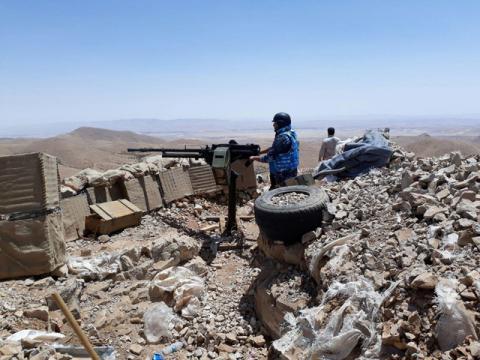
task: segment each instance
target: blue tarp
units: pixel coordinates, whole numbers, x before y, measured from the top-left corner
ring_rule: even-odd
[[[382,133],[376,130],[368,130],[360,142],[346,144],[343,153],[321,163],[314,172],[314,177],[318,177],[322,176],[322,172],[344,169],[334,175],[341,178],[353,178],[368,172],[372,169],[384,166],[388,163],[393,152],[389,145],[387,140]]]

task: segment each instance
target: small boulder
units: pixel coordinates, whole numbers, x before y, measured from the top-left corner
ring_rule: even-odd
[[[135,355],[139,355],[141,354],[143,350],[143,346],[142,346],[138,344],[132,344],[129,349],[129,352]]]
[[[256,347],[261,347],[265,346],[266,342],[264,337],[263,335],[259,335],[252,338],[252,344]]]
[[[418,289],[424,289],[431,290],[435,289],[435,288],[438,283],[438,278],[433,274],[428,272],[422,273],[424,274],[419,275],[412,281],[411,286],[412,287]]]

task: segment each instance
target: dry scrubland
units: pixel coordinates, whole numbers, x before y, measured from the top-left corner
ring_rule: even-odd
[[[125,153],[127,147],[181,147],[186,144],[193,145],[209,144],[228,141],[233,134],[225,134],[224,138],[209,138],[207,132],[200,134],[198,139],[178,139],[172,140],[138,134],[127,131],[117,131],[83,127],[64,135],[43,139],[0,139],[0,155],[16,154],[20,153],[41,151],[56,156],[61,160],[61,176],[69,176],[80,170],[88,167],[103,170],[111,169],[136,160],[134,155]],[[465,155],[480,153],[480,137],[433,137],[428,135],[412,136],[397,136],[393,135],[393,140],[407,150],[413,152],[419,157],[439,156],[452,151],[460,151]],[[315,139],[310,132],[308,137],[302,137],[302,131],[298,131],[301,137],[301,167],[306,168],[314,167],[317,163],[319,149],[322,133]],[[271,138],[266,138],[264,132],[260,137],[252,133],[250,137],[243,135],[239,142],[257,142],[263,146],[268,146],[271,142]]]

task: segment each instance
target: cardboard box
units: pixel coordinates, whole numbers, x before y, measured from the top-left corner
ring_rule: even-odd
[[[49,210],[58,208],[60,199],[59,191],[58,170],[57,158],[43,153],[31,153],[27,154],[0,157],[0,215],[7,216],[11,214],[24,213],[33,213],[42,214]]]
[[[79,194],[79,195],[64,199],[60,200],[60,206],[62,211],[63,219],[63,223],[65,236],[65,240],[68,241],[75,240],[79,238],[83,235],[85,228],[85,218],[91,214],[86,194]]]
[[[65,263],[65,246],[61,213],[58,211],[45,215],[21,220],[0,221],[0,279],[12,278],[36,275],[46,274],[51,272]]]
[[[245,165],[248,160],[238,160],[232,163],[232,170],[236,171],[240,175],[237,179],[237,190],[247,191],[252,190],[257,190],[257,185],[256,178],[253,164],[252,163],[248,166]]]
[[[85,227],[86,231],[96,234],[109,234],[113,232],[121,230],[128,227],[137,226],[140,224],[143,211],[126,199],[121,200],[103,203],[89,206],[93,213],[93,214],[86,217],[85,222]]]
[[[176,200],[181,199],[187,196],[193,195],[193,190],[188,170],[186,170],[182,167],[167,170],[159,173],[160,182],[164,199],[166,203],[169,203]]]
[[[60,202],[58,164],[55,157],[42,153],[31,153],[18,155],[0,157],[0,279],[46,274],[63,265],[65,261],[65,249],[62,216],[59,206]]]
[[[158,182],[153,176],[147,175],[124,182],[126,195],[129,201],[145,212],[157,209],[163,207],[163,203]]]
[[[126,198],[125,188],[122,181],[118,181],[118,182],[112,185],[108,186],[102,186],[90,187],[86,189],[87,193],[88,201],[90,205],[112,201],[114,201]]]
[[[219,186],[217,186],[213,172],[211,166],[207,165],[203,165],[199,166],[189,167],[189,174],[193,190],[195,195],[202,194],[211,193],[215,192],[219,190]]]
[[[247,160],[238,160],[233,162],[230,168],[238,173],[236,185],[237,191],[242,191],[250,193],[255,193],[257,188],[256,176],[255,175],[254,167],[252,163],[248,166],[246,166]],[[228,194],[228,185],[221,186],[225,194]]]

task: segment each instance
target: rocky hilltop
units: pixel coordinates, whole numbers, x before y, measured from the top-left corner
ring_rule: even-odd
[[[435,158],[415,158],[414,154],[397,149],[389,167],[375,170],[356,179],[331,183],[316,183],[327,191],[331,199],[322,228],[305,236],[302,242],[289,247],[263,240],[253,220],[253,201],[245,202],[239,211],[243,236],[223,239],[213,218],[227,211],[220,197],[183,199],[167,208],[145,215],[139,227],[127,229],[116,235],[82,239],[68,243],[69,258],[67,266],[54,276],[0,282],[0,313],[3,319],[0,326],[0,352],[5,358],[28,359],[69,359],[74,355],[63,354],[44,336],[31,336],[15,342],[11,335],[26,329],[47,331],[69,346],[79,343],[50,299],[53,290],[60,291],[95,346],[110,346],[121,359],[151,358],[152,354],[167,347],[165,358],[191,359],[352,359],[357,358],[432,359],[475,359],[480,357],[480,163],[480,155],[465,158],[458,152]]]

